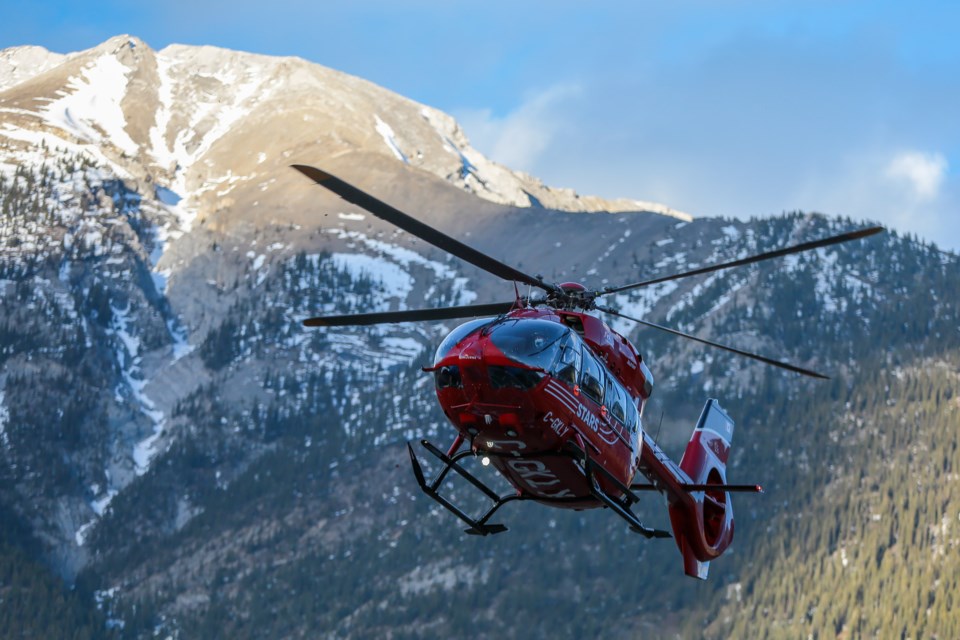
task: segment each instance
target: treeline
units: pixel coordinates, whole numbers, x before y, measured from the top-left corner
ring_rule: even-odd
[[[46,640],[54,638],[68,640],[92,640],[116,638],[116,634],[109,629],[106,616],[93,605],[93,595],[80,589],[71,589],[50,572],[50,568],[36,558],[41,554],[39,545],[14,512],[0,501],[0,637],[7,638]]]
[[[776,533],[764,542],[753,535],[746,550],[753,558],[739,578],[743,602],[719,604],[721,616],[729,616],[730,624],[716,623],[716,637],[794,638],[873,637],[960,637],[960,621],[955,610],[960,589],[960,415],[958,361],[956,355],[942,360],[920,360],[908,367],[893,370],[880,366],[864,371],[841,401],[819,405],[781,404],[767,414],[772,425],[799,425],[819,441],[791,430],[797,439],[785,463],[786,482],[777,482],[776,499],[785,505],[765,529]],[[808,457],[807,469],[796,469],[799,455]]]

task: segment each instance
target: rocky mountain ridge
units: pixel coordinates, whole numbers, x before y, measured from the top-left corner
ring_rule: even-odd
[[[188,198],[182,208],[203,210],[203,196],[215,188],[220,201],[239,183],[253,180],[292,153],[294,140],[322,146],[324,156],[360,149],[391,157],[432,174],[492,202],[521,207],[537,206],[562,211],[652,211],[686,219],[690,217],[661,204],[578,195],[569,189],[549,188],[534,177],[499,166],[475,150],[457,123],[446,113],[408,100],[361,79],[296,58],[276,58],[207,47],[171,45],[156,53],[136,37],[117,36],[93,49],[64,56],[36,47],[17,47],[0,52],[0,90],[4,91],[5,135],[11,142],[19,136],[28,146],[49,133],[63,142],[98,146],[117,169],[174,192],[170,197]],[[273,132],[293,120],[299,121],[294,138],[263,135],[257,139],[257,130]],[[229,154],[232,145],[260,149],[253,157]]]

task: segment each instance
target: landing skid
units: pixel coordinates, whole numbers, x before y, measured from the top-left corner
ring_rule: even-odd
[[[471,473],[461,466],[460,461],[475,454],[469,449],[457,452],[464,440],[459,436],[446,454],[427,440],[421,440],[421,445],[444,465],[431,481],[427,482],[421,465],[412,446],[409,442],[408,449],[415,477],[422,491],[469,526],[464,531],[471,535],[485,536],[508,531],[506,526],[498,523],[490,524],[489,520],[500,507],[509,502],[526,500],[549,501],[544,499],[520,493],[500,495]],[[579,460],[591,486],[591,494],[600,502],[626,521],[632,531],[648,538],[672,538],[669,532],[646,527],[632,511],[631,506],[639,501],[639,497],[610,474],[607,470],[593,462],[587,453],[574,445],[571,452],[559,452],[551,455],[562,456]],[[452,469],[494,503],[484,514],[477,518],[472,517],[440,493],[440,488]],[[623,498],[615,499],[602,490],[597,480],[598,472],[623,493]],[[578,497],[571,500],[559,498],[551,502],[579,501]],[[541,457],[545,454],[536,454]]]
[[[488,520],[502,505],[512,501],[526,499],[520,494],[500,496],[459,464],[460,460],[473,454],[469,449],[455,453],[462,441],[459,437],[451,449],[451,455],[445,454],[426,439],[421,441],[422,446],[430,453],[441,461],[444,465],[430,483],[426,481],[422,468],[411,444],[408,442],[408,450],[416,479],[421,489],[430,497],[470,526],[465,532],[471,535],[484,536],[503,532],[509,530],[502,524],[487,524]],[[494,503],[481,517],[474,519],[439,493],[439,489],[451,469],[472,484]]]
[[[577,458],[581,461],[584,472],[591,484],[591,493],[606,506],[628,523],[630,530],[647,538],[672,538],[671,532],[646,527],[632,511],[631,506],[639,501],[639,497],[628,487],[615,478],[607,469],[593,462],[586,450],[582,449],[571,444]],[[623,493],[623,497],[619,500],[612,497],[600,488],[597,478],[598,472],[615,485],[617,489]]]

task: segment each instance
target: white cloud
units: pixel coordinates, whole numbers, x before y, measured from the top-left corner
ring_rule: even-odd
[[[855,220],[865,219],[876,221],[901,233],[915,233],[925,240],[935,242],[940,248],[956,251],[960,248],[960,227],[956,213],[960,208],[960,184],[948,173],[949,163],[943,153],[888,148],[849,152],[824,161],[821,166],[800,166],[795,178],[796,188],[780,197],[787,207],[833,215],[849,215]]]
[[[454,114],[475,147],[491,159],[510,168],[531,172],[556,139],[566,128],[568,117],[564,115],[566,102],[580,95],[580,88],[574,85],[557,85],[546,90],[528,94],[523,102],[512,111],[501,117],[494,116],[490,109],[471,109],[455,110]]]
[[[946,157],[939,153],[925,153],[917,151],[905,151],[895,156],[888,165],[886,171],[887,177],[908,185],[918,200],[925,201],[934,200],[939,194],[940,188],[946,176],[948,165]]]

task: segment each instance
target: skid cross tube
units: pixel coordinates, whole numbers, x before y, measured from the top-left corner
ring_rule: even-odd
[[[408,442],[408,450],[416,479],[422,491],[438,503],[470,526],[465,532],[472,535],[486,536],[507,531],[507,527],[502,524],[487,524],[488,520],[502,505],[515,500],[522,500],[526,498],[519,494],[500,496],[459,464],[460,460],[473,454],[469,449],[449,456],[426,440],[422,440],[421,444],[430,453],[442,462],[443,466],[431,482],[427,482],[422,468],[411,444]],[[481,518],[472,518],[461,509],[439,493],[439,489],[451,469],[469,482],[495,503]]]
[[[591,486],[591,492],[597,499],[627,522],[631,530],[649,539],[654,538],[672,538],[670,532],[646,527],[631,510],[631,505],[639,501],[639,497],[603,467],[594,463],[585,449],[572,445],[575,454],[582,462],[585,474]],[[624,499],[620,501],[613,498],[600,487],[595,472],[598,471],[611,482],[624,494]]]

